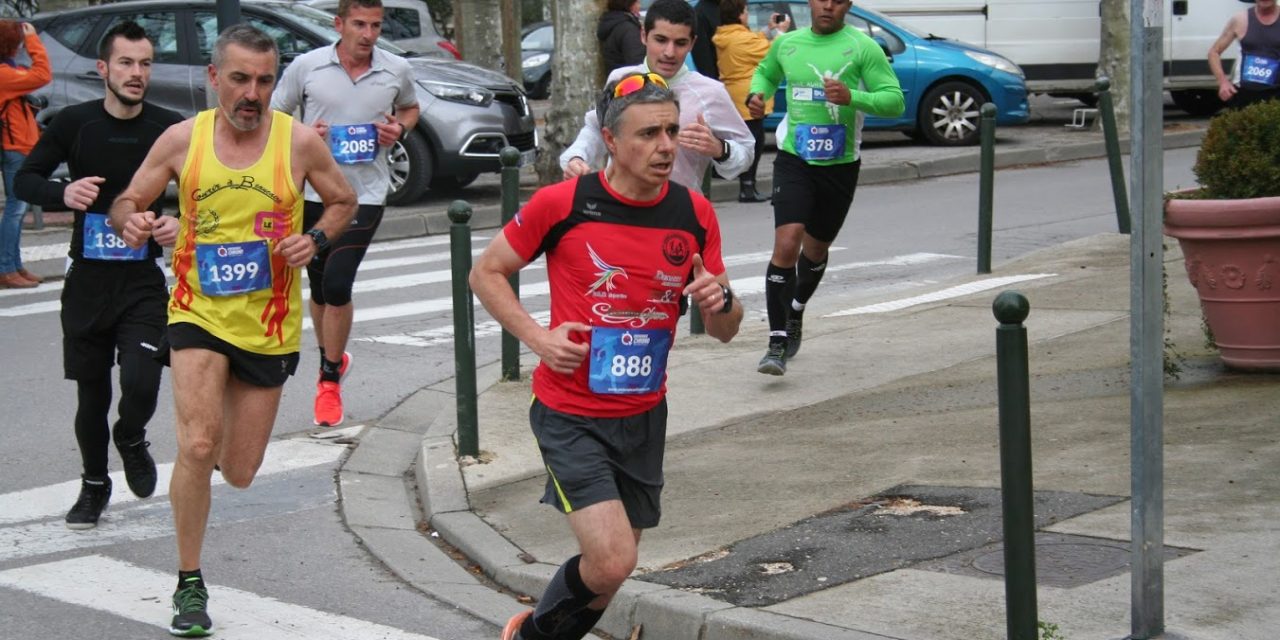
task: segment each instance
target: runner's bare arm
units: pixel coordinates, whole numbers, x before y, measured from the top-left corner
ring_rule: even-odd
[[[715,275],[706,270],[700,254],[694,254],[693,259],[693,280],[684,288],[684,294],[691,296],[693,304],[701,314],[707,334],[723,342],[729,342],[738,332],[744,313],[741,303],[735,299],[731,304],[729,311],[722,313],[725,301],[724,289],[730,286],[727,273]]]
[[[1239,39],[1247,23],[1247,12],[1239,12],[1231,17],[1219,37],[1211,46],[1208,52],[1209,67],[1219,84],[1230,81],[1222,65],[1221,56],[1235,41]]]
[[[530,347],[555,372],[565,374],[572,373],[583,362],[589,351],[589,343],[574,342],[569,339],[570,332],[590,332],[590,325],[568,322],[550,330],[538,324],[521,304],[510,285],[507,278],[528,264],[511,246],[503,233],[499,233],[490,243],[474,265],[469,278],[470,286],[490,315],[522,342]]]
[[[154,202],[162,195],[168,183],[179,175],[186,156],[194,120],[188,119],[171,126],[156,140],[142,164],[134,174],[129,186],[114,200],[109,212],[110,224],[129,246],[137,248],[143,246],[152,234],[155,213],[141,209]]]

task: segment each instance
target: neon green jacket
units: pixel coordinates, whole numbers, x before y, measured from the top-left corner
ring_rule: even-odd
[[[816,165],[848,164],[859,158],[863,112],[876,116],[897,117],[905,111],[905,102],[899,82],[880,46],[862,31],[847,25],[840,32],[820,36],[808,28],[785,33],[775,39],[768,53],[758,66],[752,79],[750,91],[770,98],[784,79],[788,82],[786,130],[779,147]],[[851,103],[845,107],[826,102],[822,88],[826,77],[839,78],[851,91]],[[844,126],[843,144],[838,138],[839,129],[828,125]]]

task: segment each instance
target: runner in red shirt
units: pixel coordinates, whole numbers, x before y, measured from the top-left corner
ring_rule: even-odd
[[[635,567],[640,531],[658,525],[666,422],[665,369],[685,295],[702,315],[708,334],[726,343],[737,333],[744,312],[733,297],[723,263],[719,227],[711,204],[704,197],[668,180],[675,157],[680,116],[674,96],[659,74],[629,75],[607,86],[600,108],[603,136],[612,160],[604,172],[589,174],[540,190],[479,258],[471,275],[471,287],[492,316],[542,358],[534,374],[530,421],[549,473],[544,501],[566,513],[582,552],[562,565],[533,611],[523,611],[507,623],[502,640],[584,637],[600,618],[610,600]],[[551,327],[540,326],[521,305],[506,278],[545,253],[551,292]]]

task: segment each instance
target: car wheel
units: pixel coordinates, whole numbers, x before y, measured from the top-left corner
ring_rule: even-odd
[[[535,84],[533,88],[530,92],[529,97],[533,99],[547,99],[550,95],[550,88],[551,74],[548,72],[541,77]]]
[[[393,143],[388,155],[388,162],[390,166],[390,184],[386,204],[396,206],[410,204],[421,198],[430,183],[433,169],[433,160],[429,144],[422,133],[416,130],[410,132],[404,139]]]
[[[979,140],[980,106],[988,100],[979,89],[965,82],[951,81],[936,86],[926,94],[918,109],[918,127],[923,137],[933,145],[944,146],[959,146],[976,144]]]
[[[1214,115],[1225,106],[1215,91],[1201,89],[1197,90],[1180,90],[1171,92],[1171,96],[1176,106],[1194,116],[1205,117]]]
[[[433,179],[430,186],[434,190],[454,191],[463,189],[473,183],[478,177],[479,173],[469,173],[469,174],[450,176],[438,176]]]

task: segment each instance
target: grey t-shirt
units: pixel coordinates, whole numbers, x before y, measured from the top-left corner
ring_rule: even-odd
[[[330,140],[326,141],[339,161],[339,166],[356,193],[360,204],[383,205],[389,188],[388,148],[376,145],[376,133],[370,124],[385,121],[385,116],[397,109],[411,108],[417,104],[410,64],[401,58],[374,47],[370,69],[353,81],[339,61],[335,43],[309,52],[298,57],[287,67],[272,98],[272,108],[295,115],[309,125],[320,119],[329,125]],[[305,199],[315,202],[321,200],[309,182],[305,189]]]

